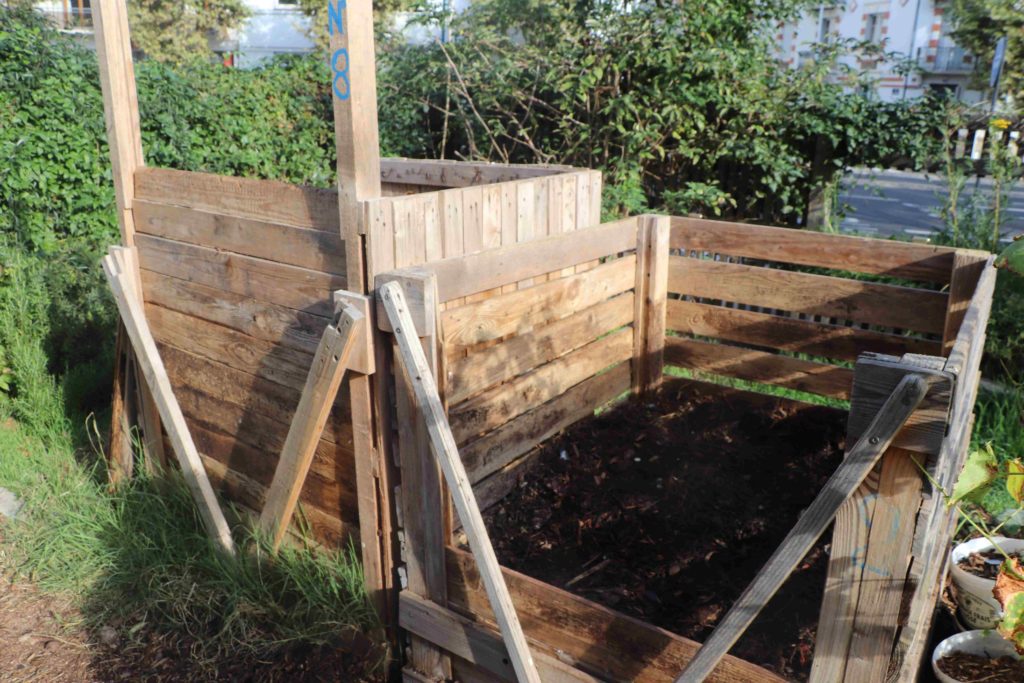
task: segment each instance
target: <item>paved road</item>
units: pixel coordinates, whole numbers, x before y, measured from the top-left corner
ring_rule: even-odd
[[[896,235],[923,240],[934,234],[942,224],[937,214],[944,200],[946,186],[941,176],[893,170],[873,171],[864,169],[856,171],[847,178],[840,200],[851,207],[841,225],[843,231],[854,232],[870,236],[886,237]],[[1006,209],[1003,231],[1012,234],[1024,234],[1024,184],[1017,183]],[[991,188],[991,180],[983,179],[980,186],[982,193]],[[966,195],[974,191],[974,182],[972,178],[965,189]]]

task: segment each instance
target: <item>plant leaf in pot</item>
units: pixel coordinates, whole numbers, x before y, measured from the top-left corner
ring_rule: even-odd
[[[1004,562],[995,584],[994,595],[1003,609],[1003,615],[998,626],[999,634],[1013,643],[1019,653],[1024,654],[1024,568],[1018,558],[1010,558]]]

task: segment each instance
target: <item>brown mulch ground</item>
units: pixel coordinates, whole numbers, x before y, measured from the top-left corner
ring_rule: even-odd
[[[655,397],[642,403],[632,401],[578,425],[543,445],[539,463],[522,484],[485,516],[501,564],[688,637],[703,641],[762,566],[840,462],[846,413],[711,387],[681,380],[668,383]],[[801,682],[807,678],[827,564],[826,545],[832,534],[827,531],[731,653]]]
[[[967,683],[1019,683],[1024,680],[1024,661],[1016,660],[1011,657],[993,658],[959,652],[945,656],[939,660],[938,665],[941,670],[952,678]]]

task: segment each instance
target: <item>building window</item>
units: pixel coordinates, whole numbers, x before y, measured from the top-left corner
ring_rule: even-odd
[[[827,17],[822,17],[821,19],[819,33],[819,42],[824,43],[829,42],[832,25],[832,19]]]
[[[882,27],[884,17],[882,13],[871,13],[866,16],[865,32],[864,37],[865,41],[872,43],[881,43],[883,38]]]

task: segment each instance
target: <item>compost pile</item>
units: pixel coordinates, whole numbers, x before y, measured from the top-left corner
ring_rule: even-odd
[[[541,445],[537,464],[513,492],[485,514],[499,560],[506,566],[695,640],[704,640],[775,549],[841,461],[846,413],[677,379],[664,385],[655,396],[627,403],[574,427]],[[807,680],[827,564],[828,530],[731,653],[796,680]]]

